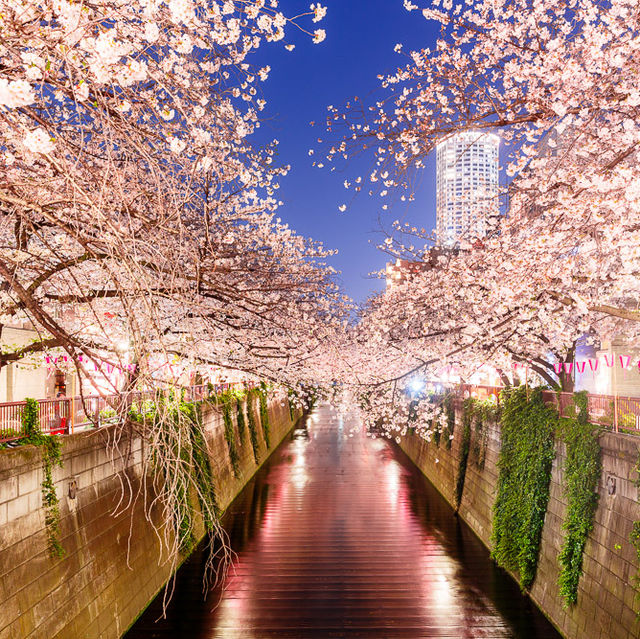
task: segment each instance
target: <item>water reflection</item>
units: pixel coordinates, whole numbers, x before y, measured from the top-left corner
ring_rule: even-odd
[[[366,438],[352,419],[339,417],[324,405],[280,448],[229,510],[224,522],[237,556],[223,592],[215,591],[203,602],[201,572],[207,553],[201,547],[179,572],[176,593],[166,619],[154,625],[162,607],[155,601],[130,632],[127,637],[173,637],[242,639],[336,637],[397,638],[448,637],[514,637],[551,639],[558,636],[541,614],[520,594],[517,586],[491,563],[486,550],[437,493],[397,450],[385,441]]]

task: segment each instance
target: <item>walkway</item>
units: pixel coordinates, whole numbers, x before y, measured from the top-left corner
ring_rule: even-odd
[[[207,602],[201,601],[203,550],[198,551],[181,570],[168,619],[154,624],[162,609],[156,601],[128,635],[128,639],[158,637],[187,637],[191,639],[321,639],[338,638],[395,639],[509,637],[554,639],[559,636],[529,601],[521,596],[517,586],[490,562],[487,552],[470,531],[456,519],[446,503],[392,444],[366,437],[355,421],[343,421],[329,406],[321,406],[275,455],[227,513],[226,525],[238,556],[223,593],[213,593]]]

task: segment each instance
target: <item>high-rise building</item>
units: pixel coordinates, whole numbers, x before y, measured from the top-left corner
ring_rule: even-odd
[[[498,188],[499,140],[498,135],[471,130],[459,133],[438,144],[436,151],[437,167],[436,171],[437,237],[438,245],[446,247],[454,247],[463,239],[471,242],[485,236],[491,224],[499,216]]]

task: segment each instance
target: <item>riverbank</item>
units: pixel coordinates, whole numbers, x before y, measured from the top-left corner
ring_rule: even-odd
[[[623,434],[603,433],[600,438],[602,454],[602,473],[598,487],[598,504],[593,527],[586,544],[583,563],[583,573],[579,581],[577,603],[569,608],[564,608],[558,585],[559,570],[558,556],[564,537],[562,526],[567,511],[567,500],[564,492],[562,467],[567,454],[563,443],[555,442],[555,456],[551,472],[550,495],[545,517],[536,576],[530,591],[531,598],[567,639],[637,639],[640,635],[640,624],[633,608],[637,604],[634,579],[638,569],[635,550],[628,540],[635,519],[639,518],[637,481],[638,438]],[[491,549],[493,510],[498,484],[498,461],[501,445],[501,427],[494,421],[485,421],[482,431],[472,428],[466,447],[468,453],[458,514],[471,528],[487,548]],[[438,445],[435,441],[429,443],[414,435],[409,435],[401,440],[400,447],[450,504],[455,507],[457,500],[457,486],[463,451],[462,403],[455,405],[456,423],[450,449],[444,436]]]
[[[142,460],[146,453],[144,443],[138,438],[122,438],[119,443],[119,453],[113,456],[108,452],[115,432],[113,427],[62,437],[62,467],[53,469],[54,488],[59,501],[60,527],[59,540],[65,553],[62,559],[50,557],[42,495],[42,450],[31,445],[2,452],[0,462],[0,639],[53,638],[119,638],[171,576],[171,564],[162,560],[163,554],[160,543],[148,518],[145,503],[153,499],[153,494],[140,492]],[[269,402],[270,448],[266,445],[264,432],[258,417],[256,462],[248,428],[239,433],[235,410],[232,419],[237,450],[236,473],[230,456],[222,412],[218,407],[205,405],[203,412],[204,431],[211,453],[210,459],[218,506],[224,511],[290,430],[301,413],[296,413],[292,422],[288,404],[273,400]],[[196,526],[197,537],[202,538],[205,530],[200,519]]]

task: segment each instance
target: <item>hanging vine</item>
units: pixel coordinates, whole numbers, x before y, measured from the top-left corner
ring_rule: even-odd
[[[59,501],[53,480],[53,470],[54,466],[62,467],[61,446],[59,437],[55,436],[43,437],[42,445],[43,465],[42,498],[45,511],[45,522],[49,550],[51,557],[62,558],[66,554],[60,540],[60,520]]]
[[[42,451],[42,459],[43,479],[41,485],[43,507],[45,511],[45,525],[50,556],[56,558],[64,558],[65,552],[60,540],[60,518],[59,501],[53,480],[53,470],[55,466],[62,467],[61,446],[60,438],[54,435],[48,436],[43,435],[39,426],[38,403],[34,398],[27,398],[21,416],[22,433],[23,437],[20,441],[20,445],[34,445],[40,447]]]
[[[436,414],[431,421],[431,427],[433,434],[432,438],[435,443],[436,447],[439,448],[443,431],[443,430],[440,424],[440,415]],[[416,411],[415,405],[410,405],[410,410],[409,414],[411,419],[411,414],[412,408],[415,415]],[[415,421],[415,416],[414,415],[413,421]]]
[[[239,438],[241,445],[244,438],[245,433],[246,429],[246,424],[243,406],[243,401],[247,394],[243,391],[238,391],[235,393],[236,401],[236,418]]]
[[[558,558],[561,569],[558,581],[560,592],[566,607],[576,604],[579,578],[582,573],[583,554],[586,542],[592,528],[598,501],[598,485],[602,470],[601,451],[599,440],[600,428],[592,426],[588,421],[587,396],[586,391],[573,395],[577,414],[575,418],[561,419],[559,433],[566,446],[566,459],[563,466],[563,490],[567,500],[567,511],[562,527],[566,534]]]
[[[460,456],[455,491],[455,506],[456,512],[459,508],[462,500],[463,493],[469,454],[470,450],[471,428],[473,417],[473,407],[474,400],[468,397],[463,404],[463,412],[462,423],[463,429],[460,450]]]
[[[288,405],[291,423],[295,421],[295,416],[296,406],[297,394],[295,390],[291,388],[289,388],[287,393]]]
[[[160,455],[156,459],[170,460],[161,467],[163,478],[166,485],[171,487],[172,500],[169,520],[173,525],[177,538],[178,550],[185,555],[190,553],[195,546],[194,521],[194,511],[189,488],[192,481],[191,472],[192,447],[191,442],[191,428],[193,407],[172,395],[166,399],[159,397],[152,417],[154,428],[159,434],[158,442]],[[156,482],[160,481],[160,472],[154,478]]]
[[[446,425],[444,430],[445,444],[446,449],[450,450],[454,433],[456,416],[455,415],[455,396],[450,392],[445,398],[443,403],[446,419]]]
[[[267,449],[271,447],[270,440],[270,426],[267,402],[267,395],[268,391],[267,386],[264,382],[262,382],[258,391],[260,414],[260,419]]]
[[[250,389],[246,394],[247,424],[255,463],[258,464],[259,460],[259,443],[257,429],[256,418],[254,408],[257,391],[254,389]]]
[[[205,437],[202,415],[202,403],[198,402],[188,405],[186,412],[189,417],[191,428],[190,432],[191,448],[195,479],[198,489],[197,494],[203,515],[206,530],[211,532],[219,515],[215,486],[208,448]]]
[[[163,519],[168,524],[164,528],[164,541],[168,549],[174,548],[184,556],[190,554],[196,544],[195,523],[194,492],[200,505],[205,529],[215,535],[220,535],[215,487],[202,418],[202,402],[188,402],[183,400],[181,393],[170,393],[166,396],[159,392],[153,403],[149,402],[144,411],[130,412],[130,418],[146,428],[147,432],[155,438],[153,462],[155,471],[152,475],[156,493],[163,504]]]
[[[554,436],[558,419],[556,413],[544,404],[541,389],[533,389],[528,399],[525,387],[517,387],[502,392],[503,404],[501,420],[502,442],[498,465],[499,472],[497,497],[493,508],[492,555],[499,565],[505,568],[518,571],[522,590],[529,589],[535,577],[544,518],[548,502],[552,463],[555,455]]]
[[[229,454],[234,476],[239,477],[239,456],[236,443],[236,437],[231,412],[231,406],[232,400],[230,396],[224,396],[222,399],[222,411],[224,426],[224,436],[227,443]]]
[[[499,410],[496,405],[491,402],[486,400],[483,401],[475,400],[473,409],[474,415],[474,430],[475,434],[473,448],[473,458],[477,467],[483,470],[485,462],[488,443],[488,426],[490,422],[496,422],[499,418]]]

